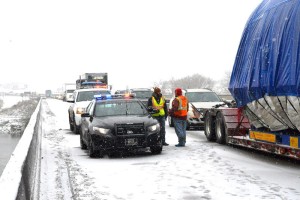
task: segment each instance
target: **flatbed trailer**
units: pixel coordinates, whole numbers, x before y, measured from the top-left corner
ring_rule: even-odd
[[[249,121],[246,115],[244,115],[242,108],[233,108],[219,107],[205,110],[205,117],[204,132],[208,141],[212,141],[216,142],[220,144],[228,144],[241,146],[253,149],[267,152],[300,160],[300,132],[293,130],[269,131],[265,128],[264,130],[256,129],[250,125]]]

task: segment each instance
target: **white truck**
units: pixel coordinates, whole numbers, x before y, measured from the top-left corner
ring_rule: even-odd
[[[85,73],[81,75],[80,75],[78,80],[76,80],[76,89],[91,88],[97,88],[110,89],[108,83],[108,74],[106,73]]]
[[[74,83],[66,83],[64,84],[64,88],[63,101],[65,101],[69,102],[73,101],[73,92],[74,92],[76,88],[76,84]]]
[[[73,98],[71,102],[70,106],[68,110],[69,120],[70,130],[74,132],[75,134],[79,134],[80,133],[81,125],[81,114],[85,112],[85,110],[89,103],[93,100],[95,95],[111,95],[111,91],[109,89],[99,88],[87,88],[83,89],[76,89],[73,93]]]

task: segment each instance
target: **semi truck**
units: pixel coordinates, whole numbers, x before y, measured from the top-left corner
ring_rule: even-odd
[[[76,89],[91,88],[100,88],[109,89],[108,80],[108,74],[106,73],[85,73],[81,75],[80,74],[79,79],[76,80]]]
[[[300,156],[300,49],[300,0],[263,0],[253,12],[247,22],[242,35],[236,56],[228,88],[234,99],[228,107],[224,107],[225,104],[219,104],[209,109],[203,111],[205,117],[204,132],[208,141],[214,141],[221,144],[232,144],[280,155],[299,160]]]

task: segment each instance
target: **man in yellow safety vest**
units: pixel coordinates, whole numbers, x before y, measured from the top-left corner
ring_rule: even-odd
[[[170,144],[166,143],[165,134],[166,134],[165,127],[165,122],[167,118],[168,114],[168,111],[166,103],[165,98],[161,93],[161,89],[157,87],[155,87],[152,95],[148,100],[148,110],[153,112],[152,117],[156,119],[157,119],[160,124],[160,132],[162,140],[162,144],[165,146],[167,146]]]

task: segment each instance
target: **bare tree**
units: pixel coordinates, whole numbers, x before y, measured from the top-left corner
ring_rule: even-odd
[[[154,85],[160,87],[164,95],[170,95],[174,93],[175,89],[179,87],[184,89],[203,88],[211,89],[215,91],[220,94],[230,94],[228,90],[228,87],[230,79],[231,73],[230,71],[226,71],[224,77],[221,81],[216,81],[208,77],[203,76],[199,74],[196,74],[178,79],[173,79],[175,78],[169,79],[171,80],[155,82]]]
[[[182,79],[176,79],[172,78],[171,80],[163,82],[162,86],[163,85],[167,88],[173,92],[175,89],[175,88],[179,87],[184,89],[201,88],[207,88],[212,89],[215,83],[215,81],[210,78],[202,76],[203,75],[198,74],[194,74],[194,75],[181,78]]]
[[[231,76],[231,71],[226,71],[223,78],[219,81],[217,82],[216,83],[213,89],[215,91],[219,94],[229,95],[230,93],[228,89]]]

